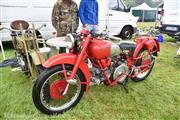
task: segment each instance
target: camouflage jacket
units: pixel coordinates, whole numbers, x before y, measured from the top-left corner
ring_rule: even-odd
[[[76,32],[77,29],[79,25],[78,8],[76,3],[72,0],[68,0],[70,1],[68,3],[64,3],[62,0],[58,0],[55,4],[53,8],[52,17],[52,23],[53,27],[57,30],[57,34],[58,36],[65,35],[68,33]]]

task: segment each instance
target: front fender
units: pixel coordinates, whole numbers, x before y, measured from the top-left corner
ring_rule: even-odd
[[[59,54],[52,57],[47,60],[43,65],[45,68],[49,68],[54,66],[62,64],[66,64],[75,65],[76,61],[78,56],[74,54],[68,53],[61,53],[63,54]],[[87,91],[90,81],[90,71],[86,63],[83,61],[79,66],[79,68],[82,72],[84,75],[86,79],[86,89]]]

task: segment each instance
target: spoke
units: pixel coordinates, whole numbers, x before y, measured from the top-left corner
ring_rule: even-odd
[[[133,77],[138,76],[136,77],[142,78],[148,73],[151,68],[153,61],[152,57],[151,56],[148,52],[147,50],[146,50],[142,52],[138,58],[141,58],[141,65],[136,66],[136,70],[135,68]]]
[[[65,96],[66,95],[69,88],[69,84],[68,83],[62,95]]]
[[[67,80],[67,76],[64,64],[62,64],[64,75],[66,82]]]
[[[47,79],[42,88],[43,88],[41,92],[41,99],[43,104],[47,109],[56,110],[63,109],[71,105],[75,101],[77,97],[80,93],[81,86],[79,77],[76,75],[75,74],[76,82],[77,84],[72,85],[68,83],[63,87],[62,83],[63,84],[65,83],[61,82],[58,83],[58,81],[66,81],[69,77],[71,75],[72,71],[68,70],[65,70],[65,65],[62,65],[62,70],[57,72],[53,74],[48,78]],[[55,93],[53,92],[56,95],[60,94],[59,100],[57,97],[57,100],[55,95],[55,98],[53,98],[50,94],[50,98],[47,100],[44,99],[44,96],[47,94],[43,91],[45,90],[44,88],[46,83],[48,83],[50,87],[50,90],[47,92],[51,92],[51,87],[54,86]],[[58,93],[56,94],[56,89]]]

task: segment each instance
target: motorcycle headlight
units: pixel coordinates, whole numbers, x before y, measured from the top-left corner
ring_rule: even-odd
[[[78,41],[79,41],[80,37],[75,33],[71,33],[73,34],[67,34],[65,38],[65,40],[67,43],[67,47],[69,48],[73,48],[75,46],[75,42]]]
[[[74,47],[74,43],[75,41],[73,36],[71,35],[73,34],[67,34],[65,38],[66,44],[67,42],[67,47],[69,48],[73,48]]]

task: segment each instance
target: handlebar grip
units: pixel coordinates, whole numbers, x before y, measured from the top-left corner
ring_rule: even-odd
[[[43,23],[43,27],[46,27],[48,25],[44,24]]]

